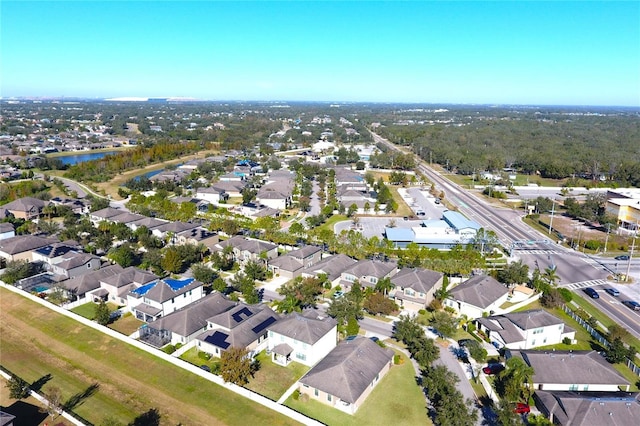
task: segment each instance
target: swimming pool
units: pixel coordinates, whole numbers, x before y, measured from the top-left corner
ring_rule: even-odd
[[[50,289],[48,288],[50,287],[39,285],[41,286],[35,286],[32,290],[38,293],[44,292]]]

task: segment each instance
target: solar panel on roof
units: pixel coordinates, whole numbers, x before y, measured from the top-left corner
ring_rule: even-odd
[[[203,340],[206,342],[226,350],[231,344],[225,340],[229,337],[226,333],[219,331],[215,331],[212,335],[208,336]]]
[[[259,334],[269,326],[275,322],[276,322],[276,318],[274,317],[269,317],[258,325],[252,328],[252,332],[256,333],[254,334]]]
[[[232,315],[233,320],[238,323],[242,321],[243,321],[243,316],[245,317],[244,319],[248,318],[253,315],[253,312],[246,307],[244,307]]]

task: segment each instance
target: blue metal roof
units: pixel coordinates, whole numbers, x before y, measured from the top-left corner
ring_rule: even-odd
[[[187,278],[179,280],[175,279],[165,278],[167,279],[152,282],[148,284],[142,286],[132,291],[132,292],[140,295],[144,295],[153,288],[161,281],[165,283],[174,291],[178,291],[184,287],[192,283],[196,279],[192,278]]]
[[[408,228],[393,228],[385,227],[385,234],[387,238],[392,241],[413,241],[415,235],[412,229]]]
[[[449,210],[443,213],[443,219],[448,223],[455,229],[458,230],[467,228],[471,228],[477,230],[482,227],[477,223],[468,219],[460,213],[455,211]]]

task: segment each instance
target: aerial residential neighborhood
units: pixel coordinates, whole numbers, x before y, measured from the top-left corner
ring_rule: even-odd
[[[600,235],[612,254],[597,250],[587,256],[589,237],[565,231],[575,202],[588,206],[593,199],[578,195],[579,189],[564,192],[563,208],[554,197],[548,214],[535,213],[546,200],[544,186],[529,195],[525,184],[499,205],[484,191],[490,178],[470,189],[432,173],[423,163],[360,124],[355,131],[363,140],[351,144],[335,139],[335,133],[355,122],[331,117],[330,111],[307,122],[308,130],[322,123],[318,138],[286,139],[289,131],[270,133],[265,142],[239,150],[210,146],[207,152],[147,176],[144,170],[122,171],[128,178],[105,186],[81,174],[92,160],[59,169],[33,168],[32,163],[60,158],[27,153],[28,162],[5,159],[11,168],[35,170],[32,178],[3,181],[6,191],[0,245],[2,262],[3,322],[10,321],[19,294],[41,307],[146,352],[178,369],[164,375],[202,378],[214,386],[236,384],[252,400],[286,418],[307,424],[345,422],[372,424],[389,410],[389,391],[406,395],[402,402],[408,423],[447,424],[446,413],[459,412],[464,424],[516,424],[536,421],[565,425],[597,423],[607,409],[619,424],[632,424],[638,405],[639,371],[635,348],[639,315],[622,303],[637,297],[638,264],[619,247],[627,241],[635,245],[634,202],[639,192],[633,188],[598,193],[599,209],[618,212]],[[51,405],[53,396],[30,385],[34,379],[2,351],[2,365],[11,383],[19,379]],[[79,407],[59,405],[54,411],[91,424],[106,419]],[[380,164],[382,152],[396,157],[399,165],[388,169]],[[305,128],[305,120],[281,120],[285,129]],[[113,152],[113,159],[142,148],[137,144]],[[48,105],[24,103],[10,105],[15,111]],[[37,132],[22,141],[41,146]],[[472,203],[488,207],[491,212],[465,207]],[[602,298],[583,298],[585,288]],[[539,217],[541,230],[525,220]],[[438,379],[443,367],[453,379]],[[161,406],[158,415],[174,416]],[[83,343],[82,332],[70,342]],[[78,103],[91,110],[103,106]],[[584,414],[576,407],[594,407]],[[441,391],[453,397],[443,401]]]

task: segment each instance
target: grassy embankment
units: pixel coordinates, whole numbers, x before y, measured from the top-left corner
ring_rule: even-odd
[[[163,425],[271,424],[276,425],[295,424],[295,422],[206,380],[81,324],[7,290],[0,288],[0,364],[31,383],[51,373],[52,378],[42,389],[55,385],[60,388],[65,399],[82,393],[95,384],[100,385],[96,393],[81,401],[73,411],[94,424],[99,424],[109,417],[113,417],[126,424],[153,407],[161,412]]]

